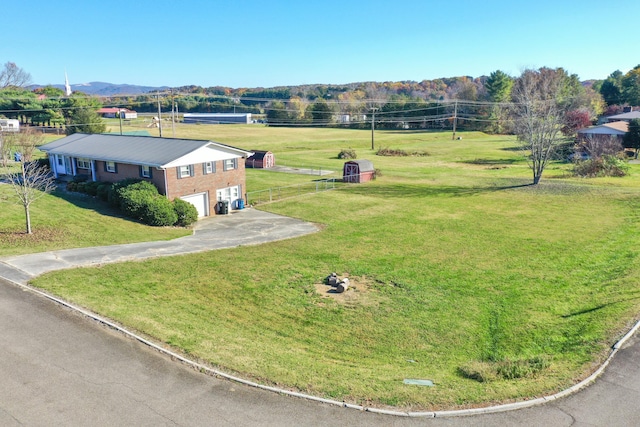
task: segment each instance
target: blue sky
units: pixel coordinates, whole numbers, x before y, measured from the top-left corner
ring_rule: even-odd
[[[13,19],[3,19],[3,47],[0,53],[0,63],[11,61],[32,74],[34,84],[63,84],[65,69],[72,84],[94,81],[175,87],[184,85],[244,87],[267,87],[316,83],[337,84],[366,81],[430,80],[443,77],[487,75],[498,69],[517,77],[524,68],[561,67],[583,79],[603,79],[617,69],[626,72],[640,63],[635,32],[640,14],[640,0],[622,0],[614,4],[590,0],[478,1],[288,0],[131,1],[55,0],[33,0],[14,9]]]

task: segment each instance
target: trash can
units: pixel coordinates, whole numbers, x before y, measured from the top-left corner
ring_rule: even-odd
[[[237,209],[241,210],[244,209],[244,199],[238,199],[237,202]]]
[[[229,213],[229,202],[227,201],[220,201],[217,203],[218,207],[218,214],[225,215]]]

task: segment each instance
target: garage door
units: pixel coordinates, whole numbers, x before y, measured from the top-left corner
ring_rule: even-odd
[[[185,196],[181,197],[181,199],[194,205],[198,212],[198,217],[203,217],[208,215],[208,206],[207,193],[193,194],[195,195]]]

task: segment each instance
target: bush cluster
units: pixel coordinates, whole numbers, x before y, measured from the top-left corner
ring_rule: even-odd
[[[80,177],[67,184],[67,190],[84,193],[98,198],[121,210],[127,216],[152,226],[188,226],[197,221],[198,215],[196,208],[191,204],[180,199],[175,199],[172,203],[165,197],[159,194],[158,190],[151,182],[134,179],[127,179],[113,184],[101,182],[89,181],[85,178]]]
[[[409,156],[418,157],[422,157],[431,155],[425,151],[419,151],[407,152],[406,150],[398,149],[393,149],[384,147],[386,148],[381,148],[377,150],[376,155],[381,156],[407,157]]]
[[[604,155],[604,156],[576,162],[574,169],[574,175],[587,178],[596,177],[603,177],[607,176],[614,177],[621,177],[626,175],[629,167],[624,159],[610,155]]]
[[[348,148],[350,149],[345,149],[341,150],[338,156],[339,159],[348,160],[357,158],[357,155],[354,149]]]

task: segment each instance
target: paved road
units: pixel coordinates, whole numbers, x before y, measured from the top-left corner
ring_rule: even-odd
[[[97,426],[145,425],[202,426],[273,426],[292,425],[327,426],[499,426],[506,425],[539,426],[635,426],[640,424],[640,341],[635,336],[627,342],[595,384],[574,395],[536,407],[503,413],[451,418],[406,418],[358,411],[276,394],[203,374],[141,343],[28,290],[0,279],[0,426],[88,425]],[[131,247],[60,252],[40,256],[38,263],[26,256],[0,260],[0,276],[11,276],[15,282],[22,282],[43,270],[70,267],[76,262],[86,264],[97,263],[86,252],[93,252],[103,262],[140,257],[130,248]],[[256,211],[249,212],[244,218],[237,216],[202,224],[198,233],[212,244],[241,222],[253,231],[254,237],[245,236],[242,241],[247,244],[271,238],[286,238],[275,224],[291,224],[296,231],[290,237],[315,231],[314,226]],[[146,254],[157,257],[172,250],[167,246],[154,246]],[[203,250],[200,244],[194,244],[193,250]],[[272,226],[273,234],[266,232]]]

